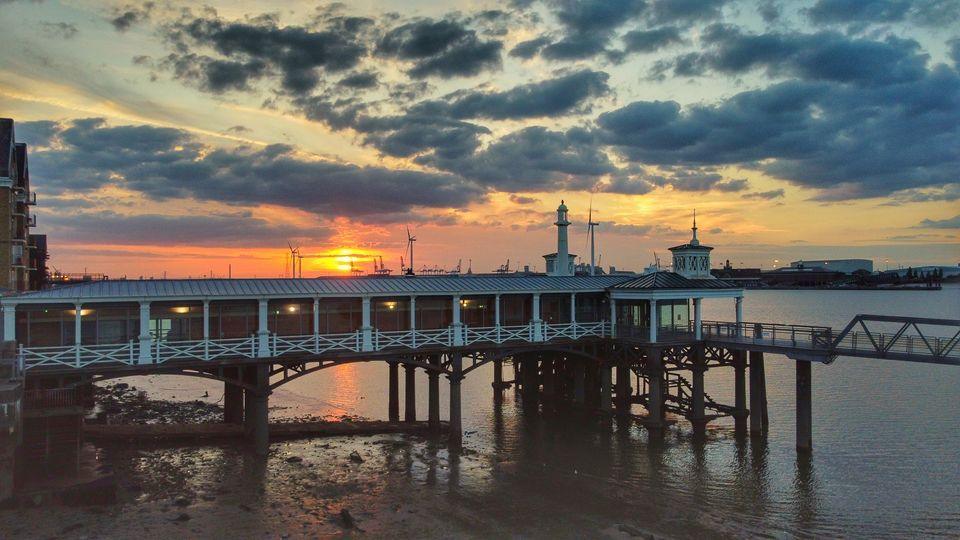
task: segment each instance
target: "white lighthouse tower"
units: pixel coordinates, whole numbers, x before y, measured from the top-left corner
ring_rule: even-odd
[[[569,253],[568,228],[570,224],[567,215],[568,209],[563,200],[557,210],[557,220],[554,224],[558,227],[557,234],[557,252],[555,253],[544,255],[547,274],[553,276],[570,276],[574,275],[575,255]]]

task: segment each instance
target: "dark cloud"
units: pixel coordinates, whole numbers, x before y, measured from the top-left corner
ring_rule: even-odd
[[[689,192],[703,192],[707,191],[736,192],[748,189],[749,185],[748,180],[741,179],[724,180],[721,174],[696,170],[674,171],[668,176],[655,176],[650,178],[653,184],[660,187],[669,186],[678,191]]]
[[[677,102],[636,102],[598,116],[599,138],[617,149],[625,158],[642,163],[666,165],[696,166],[740,163],[804,186],[821,190],[817,200],[837,200],[888,195],[902,190],[922,188],[939,189],[958,182],[956,172],[960,166],[960,75],[942,64],[912,77],[893,77],[900,82],[881,86],[865,86],[826,81],[789,81],[758,90],[743,92],[713,105],[695,105],[682,109]]]
[[[250,82],[275,73],[279,76],[283,91],[297,95],[312,91],[320,82],[320,71],[337,72],[354,68],[367,53],[366,43],[370,40],[369,32],[375,21],[360,17],[323,16],[316,21],[317,27],[293,26],[280,26],[274,17],[262,17],[238,21],[227,21],[213,14],[199,17],[187,16],[164,26],[165,35],[177,50],[167,58],[166,64],[172,68],[176,77],[197,83],[203,88],[215,92],[248,89]],[[198,48],[212,52],[193,52]]]
[[[939,220],[923,219],[916,227],[923,228],[950,229],[960,229],[960,215],[950,218]]]
[[[438,100],[425,101],[411,106],[403,113],[392,115],[378,115],[371,111],[368,105],[354,99],[329,100],[321,96],[295,100],[298,110],[309,119],[322,122],[335,129],[351,129],[360,134],[361,142],[375,147],[384,154],[396,157],[422,156],[435,153],[438,161],[452,166],[453,161],[472,155],[480,145],[480,136],[491,133],[487,128],[467,121],[474,118],[485,118],[499,120],[557,116],[588,111],[593,99],[609,92],[606,73],[589,70],[581,70],[543,81],[519,86],[500,92],[473,90],[456,92]],[[425,162],[432,162],[432,158],[424,158]]]
[[[44,219],[45,225],[49,226],[60,241],[73,242],[85,242],[92,238],[104,244],[176,246],[181,245],[230,246],[256,247],[261,246],[277,246],[290,239],[309,239],[313,241],[325,240],[332,236],[333,231],[325,227],[298,228],[285,224],[275,224],[245,212],[225,215],[176,215],[145,214],[127,215],[102,211],[52,215]]]
[[[17,121],[15,126],[17,142],[25,142],[29,147],[40,146],[48,146],[59,129],[57,122],[51,121]]]
[[[483,199],[484,190],[473,183],[449,174],[390,169],[307,159],[298,155],[293,147],[274,145],[261,148],[241,147],[226,149],[209,147],[196,142],[188,133],[177,129],[146,126],[107,126],[102,119],[85,119],[61,126],[56,134],[57,144],[53,149],[31,153],[31,166],[46,192],[87,192],[113,185],[139,192],[155,200],[186,198],[246,205],[268,204],[291,207],[328,216],[365,216],[379,213],[406,212],[416,207],[443,208],[461,207]]]
[[[608,183],[601,185],[601,190],[606,192],[629,195],[642,195],[651,192],[657,187],[649,180],[645,178],[629,175],[614,176]]]
[[[771,200],[785,197],[785,189],[777,189],[763,192],[755,192],[744,194],[741,197],[748,200]]]
[[[340,80],[337,84],[344,87],[355,89],[370,89],[378,86],[378,76],[377,72],[367,71],[350,74]]]
[[[510,133],[471,155],[455,159],[445,159],[433,156],[425,156],[418,162],[452,172],[502,191],[517,192],[543,191],[557,189],[588,189],[594,186],[601,176],[615,172],[616,168],[589,133],[580,129],[572,129],[565,132],[552,131],[540,126],[534,126]]]
[[[555,61],[573,60],[589,58],[604,52],[619,27],[642,14],[647,7],[645,0],[550,0],[546,2],[563,28],[564,32],[561,38],[545,46],[538,42],[520,50],[525,54],[534,54],[533,49],[539,50],[543,57]]]
[[[850,37],[834,32],[821,32],[813,34],[789,33],[745,34],[740,28],[728,25],[714,24],[705,29],[701,40],[706,50],[699,53],[688,53],[670,61],[660,62],[653,70],[653,76],[662,75],[665,70],[672,68],[676,76],[700,75],[710,71],[737,75],[756,69],[764,69],[770,77],[792,76],[808,80],[822,80],[868,84],[891,84],[912,81],[923,77],[926,71],[927,56],[921,52],[917,41],[890,37],[883,41]]]
[[[758,11],[764,21],[769,24],[777,21],[780,19],[782,12],[781,6],[774,0],[763,0],[758,7]]]
[[[462,119],[471,118],[488,118],[498,120],[556,116],[577,112],[583,112],[589,108],[590,101],[609,92],[607,81],[609,77],[606,73],[586,69],[538,82],[522,85],[500,92],[464,91],[451,94],[446,101],[432,101],[423,103],[413,108],[412,112],[425,112]]]
[[[53,37],[65,39],[71,39],[77,35],[79,31],[75,24],[63,22],[58,22],[54,23],[48,22],[40,22],[40,28],[43,33],[49,37]]]
[[[714,20],[721,17],[723,7],[729,0],[656,0],[650,7],[650,19],[657,24],[668,24],[680,22],[690,23]]]
[[[892,23],[907,21],[923,26],[950,26],[960,21],[960,4],[954,0],[819,0],[805,12],[811,21],[818,24],[850,24],[854,25]]]
[[[234,125],[224,130],[229,133],[237,134],[248,133],[253,131],[245,126],[241,125]]]
[[[612,36],[600,33],[583,33],[570,35],[543,48],[541,53],[544,58],[555,61],[578,60],[593,57],[605,51]]]
[[[954,67],[960,70],[960,38],[955,38],[947,42],[949,49],[949,55],[952,60],[954,64]]]
[[[541,202],[540,200],[534,197],[523,196],[521,195],[512,194],[508,197],[510,201],[521,205],[527,205]]]
[[[518,43],[509,53],[510,56],[525,59],[529,59],[534,57],[541,52],[544,47],[550,43],[550,37],[542,36],[537,38]]]
[[[634,30],[626,33],[623,37],[625,52],[634,52],[649,53],[670,45],[683,42],[679,28],[670,26],[645,30]]]
[[[152,11],[155,6],[154,2],[145,2],[139,5],[131,4],[115,9],[110,22],[117,31],[124,32],[136,25],[149,19]]]
[[[425,19],[403,24],[386,32],[376,45],[376,53],[381,56],[388,57],[411,63],[412,67],[407,72],[411,77],[420,79],[435,76],[442,78],[473,76],[486,70],[497,69],[501,64],[502,42],[495,40],[480,40],[476,31],[467,27],[465,22],[449,18],[439,20]]]

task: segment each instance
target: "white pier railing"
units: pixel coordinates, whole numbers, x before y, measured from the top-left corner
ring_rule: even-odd
[[[83,368],[93,364],[156,365],[179,360],[209,361],[227,358],[255,358],[261,355],[259,336],[254,335],[250,337],[214,340],[152,341],[148,354],[141,357],[139,341],[115,344],[44,347],[20,347],[23,370],[41,367],[61,367]],[[468,327],[421,330],[387,331],[371,330],[370,345],[365,352],[436,347],[451,347],[463,345],[556,341],[609,336],[610,323],[602,322],[550,324],[541,322],[518,326]],[[297,354],[322,354],[332,352],[364,352],[364,332],[359,330],[351,333],[284,336],[275,334],[268,335],[266,348],[271,358]]]

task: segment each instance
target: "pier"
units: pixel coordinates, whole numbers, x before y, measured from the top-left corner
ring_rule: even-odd
[[[426,276],[283,279],[130,280],[89,282],[3,298],[3,339],[15,372],[23,374],[26,393],[41,401],[68,391],[74,407],[92,383],[135,375],[167,374],[212,379],[224,383],[224,422],[240,426],[258,453],[266,453],[269,445],[268,406],[270,393],[288,382],[328,368],[354,362],[380,362],[388,380],[388,422],[401,422],[400,384],[406,388],[402,422],[415,423],[425,419],[416,408],[414,389],[418,377],[428,377],[427,427],[440,432],[440,379],[449,384],[449,444],[456,449],[462,442],[460,386],[486,363],[494,365],[492,385],[495,397],[512,385],[527,404],[563,401],[604,414],[632,417],[635,404],[646,411],[636,418],[652,433],[662,433],[676,417],[687,419],[698,433],[718,417],[733,417],[738,431],[762,436],[768,428],[764,354],[782,354],[796,363],[797,450],[812,450],[812,363],[830,364],[839,356],[960,365],[960,321],[860,315],[843,328],[743,320],[744,289],[709,275],[709,248],[698,243],[695,226],[692,242],[673,248],[675,272],[657,271],[642,275],[577,275],[557,262],[551,275]],[[705,372],[718,369],[734,370],[734,403],[713,400],[704,381]],[[702,320],[704,302],[729,302],[729,320]],[[557,226],[564,229],[566,216],[559,216]]]

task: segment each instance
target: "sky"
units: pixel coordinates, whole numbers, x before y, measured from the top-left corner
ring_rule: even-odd
[[[592,210],[601,265],[640,270],[689,237],[694,208],[701,242],[715,247],[712,263],[769,269],[800,259],[870,257],[877,268],[960,263],[960,0],[595,0],[271,2],[0,0],[0,117],[15,118],[17,140],[28,144],[32,186],[39,196],[37,233],[48,233],[52,267],[63,272],[102,272],[112,277],[289,276],[288,244],[300,247],[304,276],[349,272],[350,264],[369,271],[376,256],[397,273],[408,227],[416,237],[416,265],[489,272],[508,261],[543,271],[543,254],[556,250],[555,208],[564,199],[570,210],[571,251],[588,260],[586,223]]]

